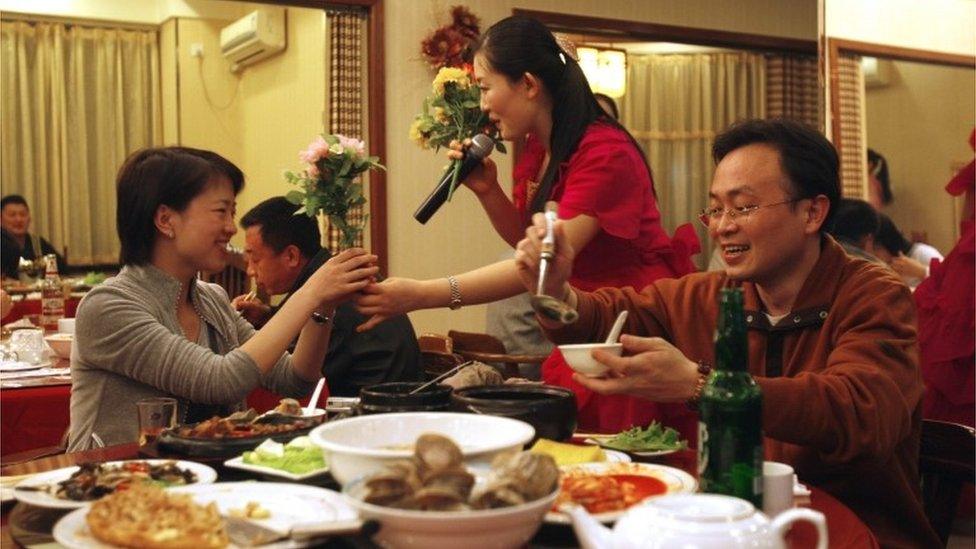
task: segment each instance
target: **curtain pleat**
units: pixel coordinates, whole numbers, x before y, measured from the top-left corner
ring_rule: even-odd
[[[329,123],[330,133],[363,139],[365,135],[365,119],[366,103],[362,95],[366,85],[364,60],[368,58],[366,35],[367,15],[364,10],[331,10],[327,12],[328,19],[330,56],[329,95]],[[334,251],[339,249],[341,232],[335,227],[329,226],[322,243]],[[348,220],[351,224],[365,223],[367,215],[362,206],[349,211]],[[364,186],[364,192],[368,198],[367,177],[360,176]],[[364,231],[357,240],[356,246],[364,246]]]
[[[3,161],[0,165],[0,184],[3,194],[21,194],[30,202],[33,233],[45,236],[57,248],[65,250],[70,265],[116,263],[120,249],[115,228],[115,175],[125,156],[138,149],[162,143],[158,39],[156,31],[137,31],[42,22],[0,22],[0,44],[3,86],[2,109],[2,143]]]
[[[765,98],[766,77],[764,60],[760,54],[744,53],[716,53],[712,54],[634,55],[628,56],[628,90],[621,103],[622,122],[631,132],[644,150],[652,167],[662,223],[669,232],[683,223],[694,222],[702,242],[706,242],[708,232],[696,222],[698,212],[706,206],[713,168],[710,150],[715,135],[739,119],[763,117],[766,111]],[[699,256],[700,268],[707,262],[707,253]]]

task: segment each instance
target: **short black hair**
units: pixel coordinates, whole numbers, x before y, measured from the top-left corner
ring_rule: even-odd
[[[839,240],[843,240],[855,244],[860,243],[864,237],[875,235],[878,231],[880,224],[878,212],[866,201],[857,199],[843,198],[839,202],[834,216],[827,232]]]
[[[124,265],[141,265],[149,262],[157,234],[154,218],[158,207],[165,205],[177,211],[183,211],[193,199],[204,191],[209,183],[216,177],[225,177],[230,180],[235,196],[244,186],[244,176],[241,170],[231,162],[215,152],[187,147],[164,147],[142,149],[130,155],[120,168],[116,183],[117,205],[117,231],[121,244],[120,263]]]
[[[305,258],[313,258],[321,249],[319,228],[316,220],[306,215],[296,215],[299,206],[280,196],[268,199],[260,203],[247,212],[240,220],[241,227],[245,229],[259,225],[262,241],[277,253],[282,252],[288,245],[295,245]]]
[[[3,197],[0,201],[0,210],[1,210],[10,204],[17,204],[25,206],[29,209],[29,205],[24,197],[18,194],[11,194]]]
[[[910,253],[913,244],[903,235],[891,219],[885,213],[879,213],[879,227],[875,235],[875,243],[885,248],[891,255],[895,256],[901,253],[906,255]]]
[[[792,199],[814,198],[822,194],[828,198],[830,206],[821,231],[829,225],[840,198],[839,159],[835,148],[820,132],[804,124],[786,119],[775,118],[771,119],[753,119],[737,122],[716,137],[712,147],[712,155],[716,164],[733,151],[752,144],[763,143],[775,148],[779,153],[781,166],[790,181]]]

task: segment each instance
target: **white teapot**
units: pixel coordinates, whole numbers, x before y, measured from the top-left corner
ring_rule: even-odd
[[[580,506],[564,506],[560,509],[571,516],[574,530],[583,549],[650,549],[680,547],[687,549],[765,548],[776,549],[786,548],[784,537],[791,524],[797,521],[806,520],[814,524],[818,533],[817,549],[826,549],[827,535],[824,514],[808,509],[789,509],[771,520],[745,500],[728,496],[705,494],[678,494],[653,498],[630,509],[616,524],[613,531],[602,525]]]

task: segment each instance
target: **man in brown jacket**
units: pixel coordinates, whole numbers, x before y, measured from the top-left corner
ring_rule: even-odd
[[[724,272],[695,273],[676,280],[660,280],[644,289],[603,289],[590,293],[574,290],[567,283],[574,253],[557,224],[557,256],[547,278],[548,294],[565,297],[581,314],[577,323],[564,327],[539,318],[551,339],[558,342],[602,341],[620,310],[631,311],[622,339],[625,357],[594,351],[594,357],[612,369],[603,380],[575,375],[578,382],[603,394],[625,393],[658,402],[694,401],[701,386],[698,362],[713,363],[719,289],[730,284],[743,287],[748,328],[750,370],[764,394],[763,424],[767,458],[792,464],[799,478],[832,494],[859,515],[884,547],[934,547],[940,545],[923,512],[917,468],[923,387],[917,364],[915,314],[909,289],[889,270],[849,256],[822,229],[839,197],[838,158],[834,148],[821,134],[792,122],[755,120],[738,124],[716,138],[712,151],[717,164],[709,195],[711,205],[700,215],[728,266]],[[544,221],[538,215],[515,255],[526,287],[534,290]]]

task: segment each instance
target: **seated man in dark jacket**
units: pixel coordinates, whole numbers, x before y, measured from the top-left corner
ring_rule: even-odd
[[[60,273],[64,273],[65,264],[61,256],[46,239],[29,233],[31,219],[29,206],[24,198],[19,195],[6,195],[0,201],[0,247],[2,259],[2,276],[17,279],[20,258],[34,260],[53,253],[57,258]]]
[[[323,373],[328,381],[330,394],[337,396],[358,396],[360,388],[383,382],[423,380],[423,376],[417,339],[410,320],[403,314],[369,331],[358,333],[354,329],[366,320],[350,302],[339,306],[336,311]],[[320,246],[320,235],[316,221],[305,215],[294,215],[298,207],[282,197],[276,197],[260,203],[242,217],[240,222],[245,231],[245,253],[248,265],[248,274],[256,279],[258,285],[272,295],[290,293],[301,286],[331,255],[329,250]],[[248,321],[258,327],[274,314],[275,308],[247,296],[237,296],[232,303]]]

